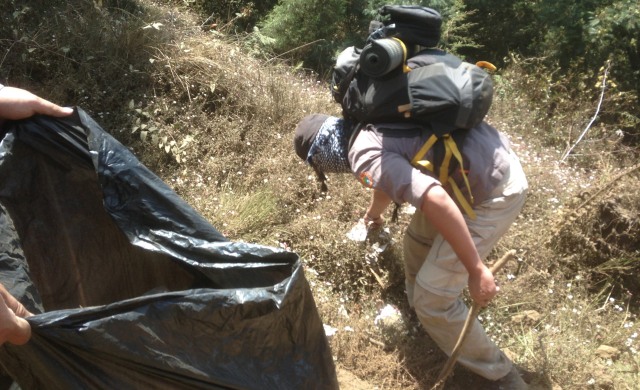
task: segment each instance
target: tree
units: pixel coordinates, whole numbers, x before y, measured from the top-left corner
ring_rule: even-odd
[[[501,66],[511,52],[517,52],[525,56],[532,54],[536,51],[537,44],[541,39],[540,33],[541,29],[533,9],[534,1],[518,0],[507,2],[495,0],[464,0],[468,13],[467,22],[473,25],[470,32],[478,46],[464,51],[470,57],[482,57]]]
[[[599,7],[594,13],[585,27],[585,38],[588,44],[587,54],[590,58],[594,58],[601,64],[608,59],[614,62],[613,73],[623,89],[632,89],[636,92],[636,96],[640,96],[640,11],[636,0],[623,0]]]
[[[260,24],[261,32],[272,39],[272,48],[277,54],[289,53],[288,57],[297,60],[302,60],[306,66],[314,69],[321,70],[331,63],[336,42],[341,42],[344,38],[344,33],[339,28],[345,19],[347,6],[347,0],[282,0],[267,16],[265,20]]]

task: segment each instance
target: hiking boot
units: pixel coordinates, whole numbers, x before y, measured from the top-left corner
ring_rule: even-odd
[[[518,371],[514,366],[509,373],[503,377],[493,382],[494,386],[492,386],[493,389],[506,390],[527,390],[529,385],[523,380]]]

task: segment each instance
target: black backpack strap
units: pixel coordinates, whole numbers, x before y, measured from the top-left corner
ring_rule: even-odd
[[[349,140],[347,150],[348,151],[350,150],[355,140],[360,132],[364,126],[365,125],[361,122],[353,122],[355,123],[353,126]]]
[[[354,67],[353,66],[341,81],[340,79],[339,85],[340,91],[343,91],[343,95],[344,97],[344,93],[351,82],[354,78],[360,67],[359,61]]]

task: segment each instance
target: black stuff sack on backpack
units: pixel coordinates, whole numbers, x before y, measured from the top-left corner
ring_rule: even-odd
[[[408,45],[419,45],[428,48],[433,48],[437,46],[440,40],[441,35],[442,17],[436,10],[426,7],[414,5],[384,5],[379,10],[379,14],[385,19],[384,26],[392,26],[393,35],[400,39]]]
[[[329,345],[298,255],[280,249],[228,240],[78,107],[70,118],[37,117],[3,124],[0,152],[0,282],[35,315],[28,320],[32,328],[32,339],[22,347],[5,343],[0,349],[0,361],[5,371],[21,389],[134,389],[153,388],[192,389],[333,389],[339,388]]]

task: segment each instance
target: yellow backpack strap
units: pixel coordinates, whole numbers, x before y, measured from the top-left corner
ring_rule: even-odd
[[[429,138],[415,155],[411,161],[412,166],[419,166],[427,169],[433,172],[434,168],[432,163],[427,160],[422,160],[431,147],[437,142],[438,138],[434,133]]]
[[[448,136],[444,138],[446,153],[445,158],[445,162],[441,165],[444,166],[446,161],[447,170],[446,172],[440,171],[441,177],[445,172],[447,181],[451,184],[455,194],[460,204],[467,213],[472,219],[475,219],[475,214],[471,208],[469,202],[465,199],[460,190],[453,180],[448,175],[449,160],[452,154],[455,157],[459,164],[461,173],[468,191],[470,202],[474,204],[474,199],[466,173],[464,169],[464,164],[462,155],[453,139]]]
[[[449,175],[448,175],[451,157],[452,155],[452,150],[451,146],[452,142],[455,148],[455,144],[448,133],[443,136],[443,140],[445,148],[445,155],[441,164],[439,175],[439,179],[441,183],[447,183],[448,181]]]
[[[474,220],[478,217],[477,216],[472,207],[462,193],[455,181],[450,177],[448,181],[451,186],[458,201],[460,205],[469,217]]]
[[[464,170],[463,158],[454,140],[448,135],[444,135],[445,156],[441,165],[439,177],[441,184],[448,183],[451,187],[458,202],[467,215],[472,219],[476,219],[476,214],[472,208],[473,198],[467,176]],[[438,138],[434,133],[423,145],[410,162],[413,166],[425,168],[434,173],[434,166],[429,160],[422,160],[426,154],[433,146],[437,142]],[[465,181],[468,191],[471,203],[466,199],[456,183],[448,174],[450,164],[450,160],[453,155],[459,163],[462,175]]]
[[[494,72],[497,70],[497,67],[491,63],[487,61],[478,61],[477,63],[476,61],[476,66],[485,69],[489,71]]]
[[[406,73],[410,72],[412,70],[408,67],[407,63],[408,51],[404,42],[396,37],[392,37],[391,39],[393,39],[400,43],[403,53],[403,72]]]
[[[454,140],[450,137],[445,139],[445,145],[448,147],[446,148],[451,150],[451,152],[459,163],[461,173],[464,179],[469,195],[472,204],[474,201],[469,182],[466,173],[464,169],[463,157],[456,144]]]

